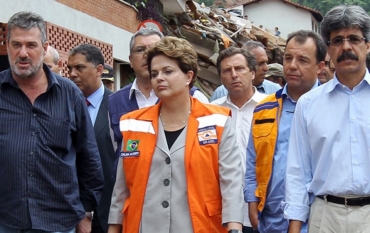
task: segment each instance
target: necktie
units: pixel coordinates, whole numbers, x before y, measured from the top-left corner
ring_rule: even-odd
[[[88,106],[92,104],[87,100],[89,99],[84,99],[86,100],[86,105]]]

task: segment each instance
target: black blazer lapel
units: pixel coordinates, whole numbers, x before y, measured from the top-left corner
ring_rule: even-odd
[[[104,90],[104,95],[98,112],[94,127],[94,130],[96,137],[108,123],[108,119],[107,121],[108,115],[108,103],[109,95],[113,93],[113,92],[106,88]]]

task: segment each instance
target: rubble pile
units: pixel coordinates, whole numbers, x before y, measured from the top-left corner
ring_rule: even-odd
[[[221,83],[220,79],[217,72],[216,63],[219,52],[230,46],[236,46],[240,47],[246,42],[250,40],[259,41],[264,44],[269,58],[269,63],[282,63],[282,57],[285,47],[285,39],[275,36],[269,32],[254,25],[250,21],[231,15],[220,9],[210,9],[203,7],[192,1],[187,1],[187,11],[178,13],[174,16],[168,16],[169,33],[175,36],[185,39],[191,43],[198,55],[198,62],[200,69],[198,73],[198,80],[196,84],[206,95],[211,96],[213,92]]]

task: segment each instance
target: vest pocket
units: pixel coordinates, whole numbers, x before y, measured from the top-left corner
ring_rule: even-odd
[[[205,203],[207,208],[208,214],[210,216],[212,216],[223,213],[222,212],[222,200],[220,198],[214,199]]]
[[[266,122],[258,124],[255,122],[253,125],[253,136],[258,138],[261,137],[265,137],[269,135],[272,131],[274,124],[273,122]],[[255,121],[257,121],[256,119]],[[260,121],[262,121],[261,119]]]
[[[222,202],[221,198],[215,198],[217,199],[213,199],[205,203],[207,208],[209,223],[209,231],[207,232],[223,232],[219,230],[222,229]]]

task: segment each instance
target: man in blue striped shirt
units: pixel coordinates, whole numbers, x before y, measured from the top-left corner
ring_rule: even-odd
[[[46,232],[60,232],[64,233],[85,232],[91,224],[91,211],[96,208],[99,201],[103,184],[103,177],[100,158],[91,121],[87,109],[85,99],[81,91],[71,81],[52,72],[43,62],[48,44],[46,40],[45,22],[39,15],[29,12],[19,12],[12,16],[8,22],[7,49],[10,68],[0,73],[0,222],[0,233],[26,232],[31,233]]]

